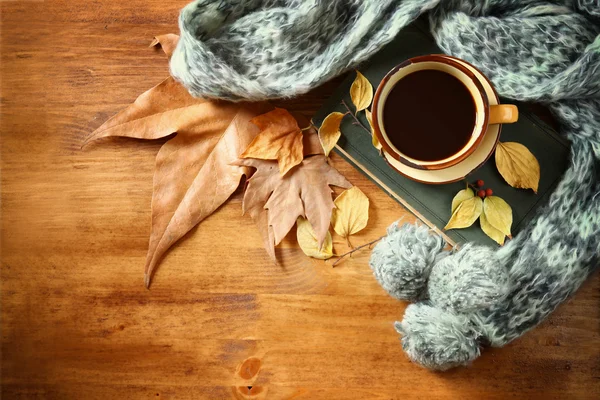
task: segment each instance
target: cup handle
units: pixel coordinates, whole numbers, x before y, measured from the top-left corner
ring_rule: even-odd
[[[490,105],[490,111],[489,124],[515,123],[518,119],[518,110],[515,105],[505,104],[501,104],[499,105]]]

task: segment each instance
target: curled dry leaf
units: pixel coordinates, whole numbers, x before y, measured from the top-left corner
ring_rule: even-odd
[[[310,257],[325,260],[331,258],[333,255],[333,247],[331,234],[327,231],[325,239],[321,246],[309,221],[301,217],[297,218],[297,240],[300,247],[305,254]]]
[[[372,114],[370,110],[366,109],[365,112],[366,118],[369,124],[370,129],[371,131],[372,139],[372,143],[375,148],[379,150],[383,149],[382,148],[382,147],[378,140],[376,135],[375,134],[372,118]]]
[[[466,228],[472,225],[479,217],[483,208],[483,203],[480,197],[472,197],[460,203],[452,215],[448,223],[444,228],[445,230]]]
[[[540,177],[540,166],[538,161],[534,155],[522,144],[514,142],[499,142],[495,152],[495,159],[497,168],[500,173],[507,183],[513,187],[526,189],[531,188],[537,194]]]
[[[369,107],[372,101],[373,97],[373,88],[370,82],[357,70],[357,75],[351,86],[350,91],[350,96],[352,101],[356,108],[356,113]]]
[[[471,198],[475,196],[475,195],[472,189],[468,188],[467,188],[458,192],[455,196],[452,201],[451,212],[454,213],[456,209],[463,201]]]
[[[332,112],[324,119],[318,132],[319,138],[324,151],[325,155],[328,156],[330,152],[335,146],[341,135],[340,129],[340,125],[343,118],[345,114],[338,112]]]
[[[267,110],[269,106],[263,103],[250,106],[225,102],[216,102],[192,97],[187,90],[172,78],[168,79],[141,95],[136,101],[97,129],[86,142],[100,138],[121,136],[143,139],[158,139],[177,133],[175,137],[165,143],[157,154],[152,201],[152,227],[145,269],[145,285],[149,286],[152,273],[167,250],[177,241],[226,201],[239,185],[241,177],[250,172],[246,167],[229,165],[258,133],[258,128],[249,122],[251,118]]]
[[[358,232],[366,227],[368,221],[369,199],[358,187],[354,186],[353,187],[341,193],[334,202],[336,208],[333,210],[331,222],[336,233],[345,238]]]
[[[135,102],[102,125],[86,140],[84,145],[93,140],[104,137],[129,137],[141,139],[158,139],[177,133],[175,137],[165,143],[157,153],[152,200],[152,227],[145,268],[145,285],[149,286],[151,277],[161,258],[172,245],[226,201],[239,185],[240,177],[250,172],[247,167],[230,165],[240,152],[251,142],[258,132],[258,128],[249,122],[251,118],[267,111],[270,106],[264,103],[245,106],[226,102],[216,102],[192,97],[185,88],[172,78],[167,79],[138,97]],[[177,38],[176,34],[157,37],[157,41],[169,55]]]
[[[513,219],[511,207],[501,198],[497,196],[487,196],[483,203],[483,212],[485,215],[487,220],[490,224],[492,226],[507,236],[511,237],[511,231],[510,231]]]
[[[490,224],[486,217],[485,212],[482,212],[480,216],[480,226],[483,232],[489,237],[502,246],[504,244],[506,235],[496,228]]]
[[[156,36],[152,42],[149,47],[154,47],[160,45],[165,53],[170,58],[179,40],[179,36],[175,34],[166,34],[162,35]]]
[[[274,258],[274,252],[273,247],[281,242],[294,225],[299,216],[306,217],[315,230],[318,244],[321,245],[326,239],[334,206],[332,198],[330,185],[346,188],[352,187],[345,177],[327,163],[327,158],[323,155],[316,155],[306,159],[299,165],[284,176],[278,174],[277,162],[254,159],[246,159],[238,160],[233,164],[251,167],[257,169],[249,180],[244,196],[243,203],[244,212],[249,214],[257,223],[269,254]]]
[[[293,167],[301,162],[303,158],[303,134],[295,118],[285,109],[278,108],[253,118],[251,122],[255,124],[260,130],[260,132],[240,156],[240,158],[253,158],[267,160],[278,160],[280,173],[284,175]]]

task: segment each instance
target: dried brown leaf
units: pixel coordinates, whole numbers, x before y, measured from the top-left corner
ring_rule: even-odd
[[[312,129],[307,132],[303,132],[303,152],[305,158],[312,155],[325,154],[322,147],[318,135],[314,129]]]
[[[300,127],[303,127],[303,153],[304,157],[320,154],[324,154],[318,135],[317,129],[312,124],[308,119],[301,114],[297,113],[292,113],[297,122]]]
[[[101,126],[86,142],[103,137],[123,136],[144,139],[155,139],[178,133],[175,137],[163,145],[156,158],[152,204],[152,228],[145,269],[145,285],[149,286],[152,273],[166,251],[178,240],[225,202],[236,189],[242,176],[250,171],[245,167],[230,165],[259,132],[258,128],[249,122],[252,118],[267,110],[269,106],[263,103],[250,106],[220,101],[216,102],[194,98],[177,82],[169,78],[160,84],[141,95],[134,103]]]
[[[173,34],[165,34],[163,35],[156,36],[152,42],[149,47],[154,47],[160,45],[166,55],[170,58],[179,40],[179,35]]]
[[[142,139],[156,139],[168,136],[177,132],[204,132],[208,127],[204,125],[212,123],[209,115],[219,118],[222,113],[229,115],[231,109],[237,109],[236,105],[227,103],[219,104],[206,100],[192,97],[185,88],[171,77],[170,77],[138,97],[135,102],[104,123],[85,140],[84,146],[91,141],[104,137],[128,137]]]
[[[295,118],[286,109],[276,108],[276,109],[255,117],[252,121],[260,130],[260,132],[240,156],[240,158],[251,158],[267,160],[278,160],[280,173],[284,175],[293,167],[302,162],[303,156],[303,134]]]
[[[345,114],[340,112],[332,112],[324,119],[318,132],[319,138],[324,151],[324,155],[328,156],[330,152],[335,146],[337,142],[341,136],[340,127],[341,122]]]
[[[330,185],[348,188],[352,185],[335,169],[328,164],[325,156],[321,155],[305,158],[303,162],[283,177],[279,174],[276,162],[256,159],[242,159],[235,162],[236,165],[242,165],[257,169],[248,181],[243,201],[244,212],[249,214],[256,221],[264,210],[268,210],[268,224],[261,227],[263,238],[269,239],[268,232],[269,226],[273,231],[273,241],[265,242],[267,249],[279,244],[295,224],[298,217],[306,217],[315,230],[319,246],[325,239],[329,228],[332,211],[334,207]]]
[[[513,187],[526,189],[531,188],[537,194],[540,177],[540,166],[538,161],[534,155],[524,145],[514,142],[499,142],[495,152],[495,159],[497,168],[500,173],[507,183]]]

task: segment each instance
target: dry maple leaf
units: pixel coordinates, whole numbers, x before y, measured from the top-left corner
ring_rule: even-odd
[[[259,116],[255,117],[252,121],[261,131],[247,148],[240,156],[240,158],[253,158],[267,160],[278,160],[280,173],[284,175],[293,167],[301,162],[303,158],[303,134],[295,118],[285,109],[278,108]]]
[[[237,160],[234,164],[257,168],[248,182],[243,201],[244,212],[249,214],[257,223],[269,255],[275,260],[273,247],[280,243],[294,225],[298,217],[302,216],[308,219],[315,231],[319,246],[323,244],[329,228],[332,211],[334,207],[330,185],[346,188],[352,187],[345,177],[327,163],[327,158],[323,155],[317,155],[303,160],[301,164],[294,168],[284,176],[280,176],[276,161],[270,161],[254,159]]]
[[[241,177],[250,173],[247,167],[231,165],[260,131],[250,120],[271,108],[265,103],[251,105],[193,98],[185,88],[172,78],[169,78],[143,94],[131,105],[97,129],[86,142],[103,137],[123,136],[144,139],[157,139],[176,133],[175,137],[164,144],[157,155],[152,200],[152,228],[145,268],[145,285],[149,286],[152,273],[166,251],[178,240],[226,201],[239,185]]]

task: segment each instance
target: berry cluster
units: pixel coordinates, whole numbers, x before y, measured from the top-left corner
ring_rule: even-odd
[[[483,199],[483,198],[488,197],[493,195],[493,191],[491,188],[483,189],[484,184],[485,184],[483,180],[480,179],[476,181],[474,186],[479,189],[477,192],[477,196],[478,196]]]

